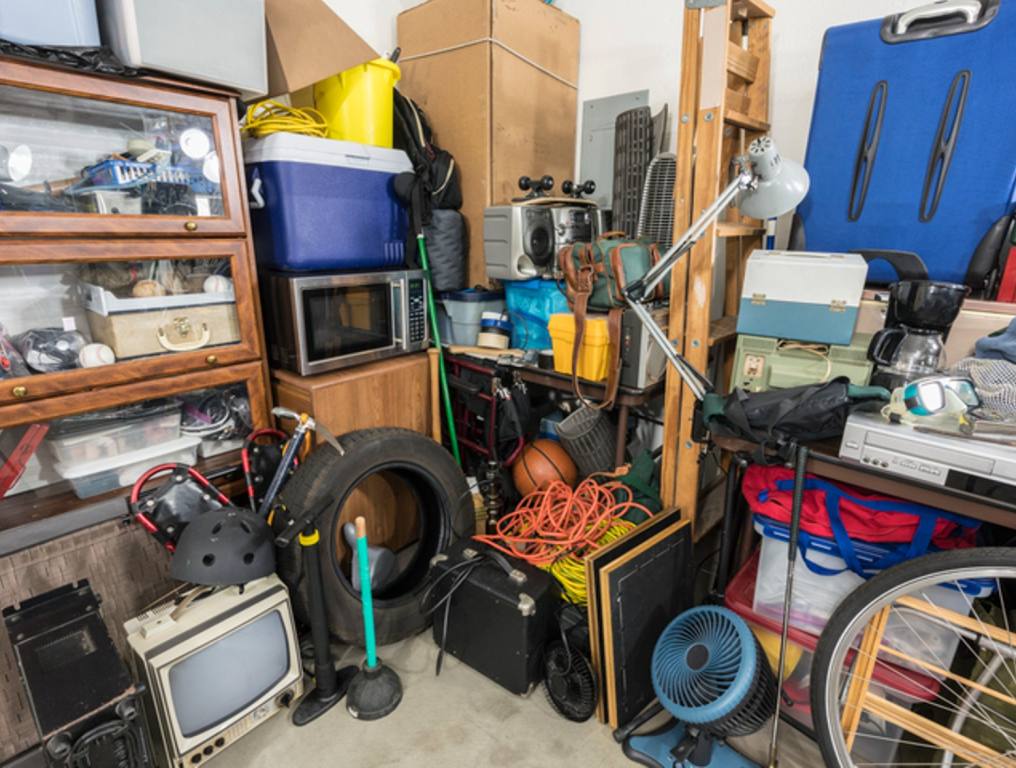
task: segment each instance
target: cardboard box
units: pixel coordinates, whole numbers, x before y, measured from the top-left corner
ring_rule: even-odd
[[[359,64],[377,58],[378,54],[365,42],[322,0],[266,0],[265,9],[267,31],[268,79],[269,94],[275,96],[293,92]]]
[[[565,178],[573,178],[576,131],[577,87],[579,64],[579,21],[540,0],[430,0],[401,13],[398,18],[398,43],[402,50],[400,91],[421,104],[431,122],[437,143],[452,153],[461,172],[464,202],[462,210],[469,230],[469,285],[487,284],[483,252],[483,210],[486,206],[504,203],[521,194],[516,184],[519,176],[553,175],[558,186]]]

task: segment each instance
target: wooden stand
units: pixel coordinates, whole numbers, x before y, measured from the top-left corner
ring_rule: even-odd
[[[732,158],[746,153],[750,142],[769,131],[769,87],[771,22],[775,11],[760,0],[728,0],[715,8],[685,10],[678,126],[678,174],[675,189],[675,240],[714,200],[733,177]],[[733,207],[710,228],[690,253],[673,270],[670,300],[671,312],[670,337],[675,339],[679,350],[698,371],[708,370],[710,348],[733,338],[733,321],[743,278],[744,261],[752,250],[761,247],[765,231],[763,222],[742,217]],[[668,370],[665,398],[661,492],[664,506],[678,506],[694,525],[699,495],[701,446],[691,439],[695,400],[674,370]],[[711,323],[715,264],[720,240],[724,241],[725,275],[723,318]]]

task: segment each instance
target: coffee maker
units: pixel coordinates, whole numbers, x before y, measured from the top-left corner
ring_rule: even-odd
[[[924,280],[904,280],[891,286],[885,327],[873,336],[868,349],[868,357],[876,366],[871,383],[892,390],[917,379],[935,374],[945,366],[945,341],[952,324],[955,320],[970,289],[964,285]]]

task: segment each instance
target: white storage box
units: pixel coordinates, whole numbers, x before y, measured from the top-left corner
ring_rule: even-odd
[[[147,415],[143,411],[134,417],[129,416],[117,419],[111,417],[108,423],[96,429],[76,428],[73,419],[57,422],[52,426],[45,442],[54,459],[64,466],[110,459],[122,454],[141,450],[173,441],[180,437],[181,411],[179,404],[170,402],[154,406]]]
[[[0,38],[29,45],[95,47],[100,44],[99,30],[95,0],[3,0],[0,4]]]
[[[835,609],[865,579],[848,569],[835,541],[815,536],[804,536],[803,531],[795,563],[794,587],[790,619],[791,626],[818,636]],[[755,514],[755,530],[762,535],[761,551],[753,601],[753,611],[763,617],[779,620],[782,616],[786,578],[789,532],[787,526]],[[959,636],[947,627],[943,627],[917,613],[901,618],[901,610],[895,610],[889,618],[884,639],[886,644],[906,654],[935,665],[947,667],[957,649]],[[942,586],[925,590],[924,595],[934,604],[964,615],[970,612],[970,601],[990,594],[994,589],[992,580],[964,580],[959,583],[963,591]],[[863,567],[870,566],[884,558],[888,550],[875,544],[854,541],[855,554]],[[841,572],[831,576],[815,572],[822,569]]]
[[[235,304],[235,295],[233,291],[226,293],[210,293],[200,292],[140,298],[130,297],[117,297],[110,291],[89,283],[79,283],[82,306],[88,310],[104,316],[120,313],[182,308],[218,304]]]
[[[827,344],[849,345],[854,332],[868,268],[862,256],[854,254],[755,250],[748,259],[738,313],[737,333]]]
[[[266,31],[264,0],[123,0],[99,0],[99,16],[103,40],[126,66],[146,68],[199,81],[212,83],[239,91],[246,101],[267,94]]]
[[[65,480],[70,482],[76,495],[82,500],[132,485],[147,469],[162,463],[174,463],[193,465],[197,459],[197,449],[201,441],[196,437],[181,437],[174,440],[140,450],[90,462],[55,465],[55,471]]]

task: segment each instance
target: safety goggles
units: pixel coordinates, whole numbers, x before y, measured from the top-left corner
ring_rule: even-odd
[[[903,401],[908,411],[918,416],[929,416],[948,410],[972,410],[982,405],[972,380],[966,377],[939,376],[920,379],[905,386],[903,393]]]

